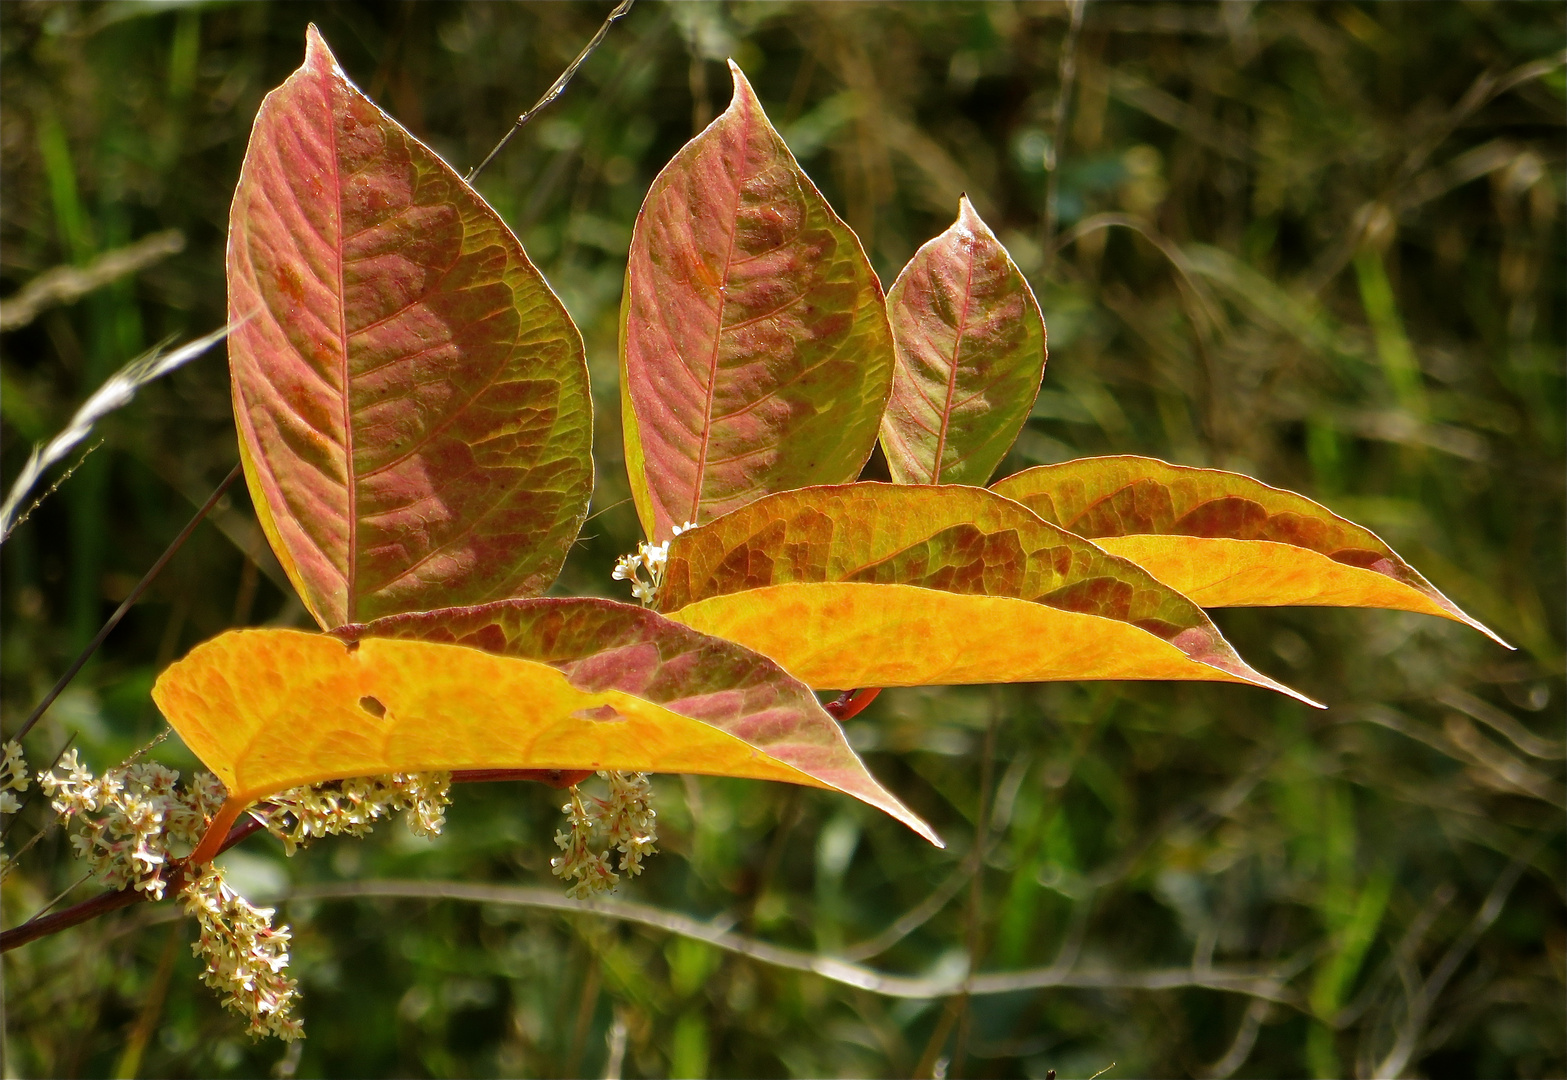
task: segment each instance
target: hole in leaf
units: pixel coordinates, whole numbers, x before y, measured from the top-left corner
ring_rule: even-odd
[[[597,707],[578,709],[571,714],[574,719],[588,720],[603,722],[624,722],[626,718],[611,706],[606,704]]]
[[[387,710],[383,703],[373,696],[366,695],[359,700],[360,707],[366,712],[379,719],[384,718]]]

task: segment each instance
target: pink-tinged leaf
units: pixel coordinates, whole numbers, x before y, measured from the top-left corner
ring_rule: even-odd
[[[790,154],[738,67],[731,63],[735,93],[729,109],[680,151],[655,179],[636,222],[628,262],[621,331],[623,426],[632,491],[645,532],[656,541],[670,538],[673,526],[708,520],[773,491],[854,479],[873,447],[892,382],[892,346],[879,283],[852,231],[839,220]]]
[[[235,321],[250,316],[229,339],[234,405],[246,476],[263,528],[306,605],[324,627],[406,611],[539,594],[554,580],[585,515],[591,488],[591,406],[580,334],[505,224],[438,156],[383,113],[349,82],[312,26],[304,65],[264,100],[255,123],[231,211],[228,251],[229,307]]]
[[[1505,645],[1496,634],[1458,608],[1374,534],[1305,497],[1236,473],[1173,465],[1147,457],[1119,456],[1084,459],[1026,470],[995,484],[992,489],[1031,508],[1038,515],[1139,564],[1204,607],[1313,605],[1383,608],[1422,612],[1466,623]]]
[[[1246,665],[1198,606],[1136,565],[1040,519],[1022,505],[978,487],[857,484],[796,490],[766,497],[672,540],[657,602],[675,620],[763,652],[817,689],[1073,679],[1192,679],[1251,683],[1301,697]]]
[[[835,723],[807,688],[771,661],[730,642],[710,638],[643,609],[604,600],[539,598],[402,616],[339,628],[332,636],[275,629],[232,631],[199,646],[160,676],[152,695],[172,726],[228,789],[228,799],[198,857],[246,806],[279,790],[334,779],[399,772],[490,770],[562,771],[607,769],[708,774],[782,781],[842,791],[888,813],[939,846],[941,842],[925,823],[872,778]]]
[[[572,686],[584,692],[620,691],[718,729],[798,770],[820,786],[844,792],[892,815],[935,843],[941,843],[929,827],[873,779],[845,739],[841,729],[808,688],[768,658],[729,641],[702,634],[647,609],[608,600],[588,598],[521,600],[392,617],[337,632],[348,639],[387,637],[452,643],[546,664],[563,672]]]
[[[889,291],[886,305],[898,357],[893,390],[881,427],[881,441],[895,483],[985,485],[1025,423],[1039,389],[1046,360],[1046,332],[1040,310],[1026,279],[964,196],[954,225],[919,249]]]

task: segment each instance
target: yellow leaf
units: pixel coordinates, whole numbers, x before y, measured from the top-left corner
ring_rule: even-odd
[[[778,726],[791,724],[795,737],[770,753],[744,738],[681,711],[678,700],[659,705],[633,692],[606,687],[601,671],[592,690],[553,665],[455,644],[367,637],[354,642],[291,630],[232,631],[205,643],[161,674],[152,697],[188,746],[228,787],[228,803],[208,835],[221,835],[244,807],[279,790],[334,779],[399,772],[492,768],[681,772],[775,780],[844,791],[894,816],[938,844],[929,828],[871,778],[826,713],[802,719],[782,705],[743,719],[775,738]]]
[[[977,487],[859,484],[809,488],[769,495],[673,539],[658,600],[674,620],[764,653],[817,689],[1075,679],[1203,679],[1249,683],[1295,694],[1247,666],[1197,605],[1138,566],[1044,520],[1018,503]]]
[[[1497,634],[1462,611],[1372,532],[1293,492],[1275,488],[1242,474],[1180,466],[1139,456],[1088,458],[1026,470],[993,484],[993,490],[1025,505],[1046,520],[1089,538],[1107,551],[1130,560],[1204,607],[1305,605],[1380,608],[1419,612],[1462,622],[1507,645]]]
[[[910,586],[838,582],[772,586],[704,599],[674,612],[670,617],[704,633],[726,637],[777,659],[802,680],[818,689],[1071,680],[1198,680],[1242,683],[1274,689],[1311,704],[1316,703],[1248,667],[1227,649],[1206,649],[1195,658],[1178,645],[1125,622],[1010,597],[966,595]]]

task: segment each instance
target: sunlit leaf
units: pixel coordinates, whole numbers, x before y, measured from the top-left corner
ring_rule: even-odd
[[[1026,470],[995,484],[993,489],[1028,506],[1041,516],[1135,562],[1205,607],[1310,605],[1384,608],[1421,612],[1463,622],[1502,642],[1496,634],[1460,610],[1374,534],[1305,497],[1239,474],[1174,465],[1148,458],[1120,456],[1084,459]]]
[[[646,610],[606,600],[541,598],[396,617],[326,635],[274,629],[232,631],[199,646],[161,675],[152,693],[160,709],[191,750],[229,787],[228,819],[259,798],[289,787],[332,779],[397,772],[475,769],[603,769],[710,774],[782,781],[839,790],[883,810],[938,844],[929,828],[873,779],[810,691],[773,662],[732,643],[713,639]]]
[[[234,405],[246,475],[264,530],[303,600],[324,627],[443,605],[539,594],[553,581],[584,517],[591,486],[591,407],[580,335],[505,224],[449,167],[350,84],[312,27],[304,65],[265,99],[255,123],[231,212],[228,257],[229,306],[236,320],[255,313],[230,339]]]
[[[1029,285],[1002,246],[964,196],[954,225],[919,249],[889,291],[886,303],[898,359],[893,388],[880,437],[894,482],[985,485],[1024,425],[1039,389],[1046,357],[1044,323]]]
[[[685,521],[703,522],[773,491],[854,479],[873,448],[892,381],[892,349],[880,285],[853,232],[839,220],[790,154],[738,67],[732,64],[735,97],[721,117],[685,146],[654,180],[637,220],[629,255],[621,330],[623,422],[628,473],[645,533],[660,541]]]
[[[761,651],[816,688],[1089,679],[1199,679],[1250,683],[1294,693],[1246,666],[1199,607],[1140,568],[1044,521],[1022,506],[979,487],[862,484],[807,489],[770,496],[674,539],[670,547],[659,607],[681,622]]]

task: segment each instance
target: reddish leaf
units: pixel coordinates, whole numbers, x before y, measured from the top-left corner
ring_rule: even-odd
[[[256,120],[231,212],[228,254],[229,304],[233,319],[256,313],[230,337],[234,405],[248,484],[264,530],[308,608],[324,626],[450,604],[536,594],[551,584],[583,520],[591,488],[591,407],[580,335],[501,219],[449,167],[351,85],[312,26],[304,65],[266,98]]]
[[[894,482],[985,485],[1012,444],[1030,412],[1044,371],[1046,334],[1039,307],[1025,278],[965,197],[960,200],[958,219],[948,230],[920,248],[888,292],[887,307],[898,359],[893,390],[880,435]]]
[[[858,484],[780,492],[673,539],[659,596],[660,608],[681,622],[761,651],[816,688],[1070,679],[1205,679],[1253,683],[1300,696],[1247,667],[1199,607],[1137,566],[1040,519],[1022,506],[979,487]]]
[[[219,837],[242,808],[281,789],[332,779],[396,772],[485,769],[608,769],[702,773],[777,780],[839,790],[885,811],[939,845],[934,832],[873,779],[810,691],[771,661],[730,642],[710,638],[641,608],[593,599],[540,599],[393,617],[323,635],[287,630],[231,631],[198,647],[160,676],[152,696],[190,748],[228,787],[228,803],[211,831]]]
[[[1309,605],[1391,608],[1437,615],[1470,625],[1505,645],[1497,635],[1459,609],[1374,534],[1302,496],[1235,473],[1172,465],[1149,458],[1121,456],[1085,459],[1026,470],[995,484],[994,490],[1024,504],[1043,517],[1147,568],[1151,573],[1206,607]]]
[[[637,220],[629,255],[621,334],[623,423],[628,471],[639,515],[648,537],[661,541],[685,521],[703,522],[771,491],[853,479],[871,452],[892,383],[892,350],[880,285],[852,231],[836,217],[784,145],[738,67],[731,63],[735,97],[726,112],[682,149],[654,181]]]

